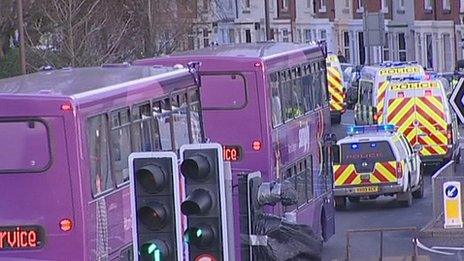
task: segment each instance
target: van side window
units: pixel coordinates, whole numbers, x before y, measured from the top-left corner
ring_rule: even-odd
[[[129,180],[128,158],[132,148],[131,143],[131,125],[129,115],[129,108],[124,108],[124,109],[112,112],[111,113],[111,137],[112,169],[114,176],[116,180],[116,184],[119,185]]]
[[[106,114],[96,116],[92,117],[87,120],[87,125],[88,129],[87,132],[89,148],[90,170],[92,186],[92,195],[95,196],[105,192],[113,188],[113,181],[110,169],[109,146],[107,124],[107,118]]]
[[[372,105],[373,99],[372,100],[373,92],[373,83],[368,81],[360,81],[359,99],[359,103],[363,105]]]

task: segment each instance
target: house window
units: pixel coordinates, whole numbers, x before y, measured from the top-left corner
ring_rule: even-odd
[[[399,0],[399,4],[398,9],[401,11],[405,10],[405,0]]]
[[[385,39],[383,53],[383,60],[385,61],[390,60],[390,51],[389,44],[388,33],[385,33]]]
[[[250,29],[246,29],[245,32],[245,39],[246,43],[251,43],[251,31]]]
[[[204,47],[208,47],[209,45],[209,33],[208,29],[203,29],[203,45]]]
[[[432,1],[434,0],[424,0],[424,9],[427,11],[432,11],[432,3],[433,5]]]
[[[285,42],[289,42],[289,33],[287,29],[283,29],[282,34],[283,36],[282,41]]]
[[[209,10],[209,0],[203,0],[203,11],[205,11],[205,12]]]
[[[326,12],[326,0],[320,0],[320,7],[319,12]]]
[[[357,12],[360,13],[364,12],[364,0],[358,0],[358,3]]]
[[[310,29],[306,29],[304,30],[305,36],[305,42],[308,43],[312,41],[312,33]]]
[[[350,6],[350,0],[345,0],[345,8],[349,8]]]
[[[443,0],[443,10],[445,10],[450,11],[451,9],[451,7],[450,0]]]
[[[245,0],[245,7],[246,9],[250,9],[250,0]]]
[[[358,37],[359,55],[359,64],[364,65],[365,63],[366,58],[365,55],[364,41],[364,37],[363,32],[358,32]]]
[[[418,33],[416,36],[418,38],[416,39],[417,45],[418,57],[416,58],[418,63],[422,64],[423,66],[422,49],[422,41],[421,34]]]
[[[282,11],[287,11],[289,6],[289,0],[282,0]]]
[[[381,12],[386,13],[388,13],[388,0],[381,0]]]
[[[321,30],[320,32],[320,36],[321,40],[325,40],[327,37],[327,35],[326,30]]]
[[[347,61],[350,61],[350,45],[349,32],[344,32],[343,35],[343,41],[344,51],[344,55]]]
[[[429,69],[433,69],[433,50],[432,35],[430,34],[426,34],[426,41],[425,45],[426,51],[426,68]]]
[[[306,9],[311,9],[312,3],[313,0],[307,0],[306,3]]]
[[[399,33],[398,36],[398,48],[399,60],[402,61],[406,61],[407,59],[406,50],[406,46],[405,33]]]
[[[453,60],[451,52],[451,42],[450,35],[448,34],[444,34],[443,37],[444,58],[444,70],[448,72],[448,71],[452,71],[452,60]]]
[[[233,29],[229,29],[228,33],[229,43],[235,43],[235,30]]]

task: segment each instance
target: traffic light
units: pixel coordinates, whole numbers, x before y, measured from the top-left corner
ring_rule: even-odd
[[[172,152],[136,152],[129,155],[129,163],[131,187],[132,225],[134,256],[134,260],[150,261],[173,260],[177,260],[182,257],[182,248],[180,208],[179,204],[180,200],[179,181],[177,162],[177,155]]]
[[[228,237],[227,228],[226,205],[224,173],[222,146],[218,144],[188,144],[181,147],[180,151],[181,157],[181,164],[180,169],[184,178],[186,198],[181,205],[181,211],[187,218],[187,227],[184,233],[184,239],[188,246],[189,260],[197,261],[204,260],[229,260]]]

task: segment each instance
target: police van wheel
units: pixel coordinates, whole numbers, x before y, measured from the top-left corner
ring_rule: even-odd
[[[423,179],[422,177],[419,184],[419,188],[416,191],[412,192],[412,194],[413,198],[418,199],[420,199],[424,197],[424,188]]]
[[[354,203],[359,203],[360,201],[360,197],[348,197],[349,202]]]
[[[334,199],[335,205],[335,209],[338,210],[342,210],[346,209],[347,202],[346,201],[346,197],[335,197]]]
[[[340,124],[341,122],[341,116],[342,118],[341,114],[337,114],[337,115],[331,117],[331,123],[336,124]]]
[[[412,203],[413,198],[412,193],[410,188],[408,188],[408,189],[406,192],[400,193],[397,195],[397,199],[400,206],[403,207],[409,207],[413,204]]]

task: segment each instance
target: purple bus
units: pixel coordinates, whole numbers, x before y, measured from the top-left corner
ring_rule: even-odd
[[[180,68],[113,66],[92,68],[66,69],[41,72],[19,77],[0,80],[0,189],[2,196],[0,203],[0,260],[130,260],[132,248],[131,215],[129,184],[128,155],[133,151],[177,150],[183,144],[203,141],[198,87],[190,70]]]
[[[332,178],[329,153],[329,143],[326,138],[330,131],[330,114],[328,102],[325,57],[325,45],[307,45],[288,43],[255,43],[218,46],[157,58],[143,59],[133,63],[137,65],[166,65],[185,64],[190,61],[201,62],[200,70],[201,78],[200,97],[202,104],[205,138],[223,145],[225,160],[232,161],[233,174],[260,170],[264,181],[289,180],[295,184],[298,196],[298,204],[292,208],[279,206],[273,208],[273,214],[283,215],[286,211],[295,214],[297,223],[309,224],[325,241],[334,234],[334,211],[332,187]],[[234,208],[236,248],[236,257],[240,256],[239,196],[237,186],[237,175],[234,175]]]

